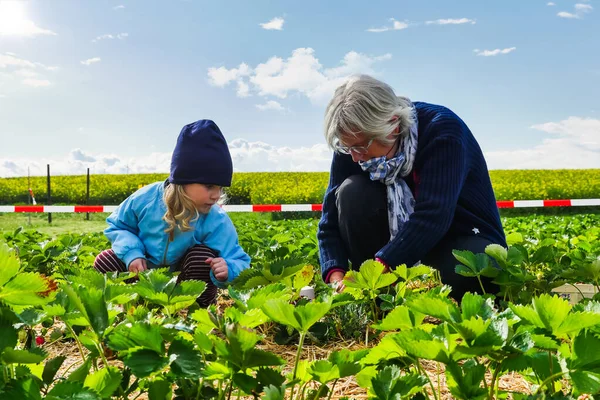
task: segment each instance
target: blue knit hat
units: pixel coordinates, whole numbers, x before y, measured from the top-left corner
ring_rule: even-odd
[[[212,184],[227,187],[231,185],[233,169],[231,156],[225,139],[217,125],[211,120],[200,120],[183,127],[176,144],[172,157],[170,171],[169,182],[175,184],[186,184],[193,183]]]

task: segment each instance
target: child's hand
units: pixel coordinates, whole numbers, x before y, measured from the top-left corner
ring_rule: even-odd
[[[222,281],[226,281],[228,278],[228,267],[226,262],[223,258],[219,257],[215,258],[208,257],[205,262],[210,265],[214,275],[217,280]]]
[[[147,270],[147,266],[146,259],[142,258],[137,258],[130,263],[128,268],[130,272],[134,272],[138,273]]]

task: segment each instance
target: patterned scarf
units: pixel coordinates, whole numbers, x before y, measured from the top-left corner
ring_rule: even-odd
[[[387,195],[388,217],[390,233],[390,241],[396,236],[398,232],[407,221],[414,210],[415,200],[410,189],[404,179],[412,170],[417,148],[418,125],[416,113],[413,107],[414,122],[410,128],[409,134],[401,143],[395,156],[387,161],[386,156],[375,158],[359,163],[362,169],[370,173],[370,179],[374,181],[380,181],[387,186]]]

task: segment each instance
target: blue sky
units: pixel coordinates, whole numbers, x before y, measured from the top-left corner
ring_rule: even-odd
[[[147,172],[167,169],[171,150],[182,126],[200,118],[215,119],[230,143],[236,170],[327,170],[330,154],[324,143],[322,129],[324,109],[333,89],[352,73],[369,73],[389,83],[400,94],[417,100],[446,105],[462,117],[480,142],[491,168],[600,168],[600,13],[594,1],[566,1],[511,0],[502,2],[462,1],[236,1],[224,2],[192,0],[41,1],[0,0],[0,177],[25,174],[28,166],[37,174],[49,161],[59,173],[84,173],[87,166],[98,172]]]

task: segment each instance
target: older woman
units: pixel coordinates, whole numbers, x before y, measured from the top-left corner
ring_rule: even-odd
[[[396,96],[390,86],[369,76],[362,75],[352,78],[337,88],[326,110],[325,121],[325,134],[327,142],[334,151],[329,184],[323,203],[323,212],[318,231],[319,246],[323,279],[328,283],[340,282],[351,264],[356,270],[365,260],[375,259],[392,268],[402,264],[411,266],[420,262],[439,270],[443,282],[453,287],[452,296],[459,300],[466,291],[482,291],[476,279],[463,277],[453,272],[457,262],[451,253],[453,249],[482,253],[487,245],[495,243],[507,246],[487,168],[481,149],[466,124],[448,108],[422,102],[411,102],[408,98]],[[487,280],[486,285],[494,292],[492,284]]]

